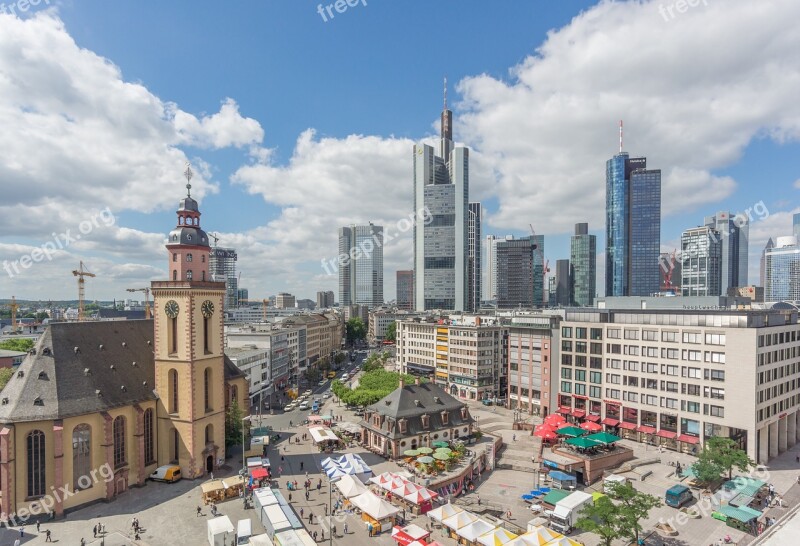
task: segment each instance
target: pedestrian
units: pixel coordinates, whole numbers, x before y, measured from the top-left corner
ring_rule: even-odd
[[[293,482],[293,486],[296,491],[298,487],[298,482],[296,480]]]
[[[318,535],[316,530],[314,530],[312,534],[312,536],[315,542],[317,542],[317,537]]]
[[[19,538],[17,538],[14,543],[14,546],[20,546],[21,544],[21,542]]]
[[[348,533],[348,529],[347,522],[344,522],[343,527],[343,535],[346,535]]]
[[[308,471],[306,471],[305,474],[306,479],[308,480],[309,476]]]
[[[300,511],[300,517],[303,518],[304,512],[304,510],[301,506]]]
[[[321,541],[323,541],[324,543],[325,538],[324,529],[321,529],[320,531],[320,535]]]
[[[291,491],[288,495],[288,501],[291,502],[292,502],[292,496]]]
[[[309,515],[309,524],[313,524],[313,513],[310,512]]]
[[[46,537],[45,542],[52,542],[51,531],[50,529],[47,529],[45,532]]]
[[[516,434],[513,434],[512,437],[512,441],[516,441]]]
[[[302,471],[304,467],[304,463],[302,460],[300,463],[300,468]]]
[[[40,531],[40,523],[38,520],[36,523],[36,529],[37,535]]]
[[[201,516],[202,508],[199,506],[197,506],[196,511],[196,517],[200,517]]]
[[[796,458],[796,462],[799,463],[800,463],[800,456],[799,454]]]
[[[307,489],[305,492],[305,498],[307,502],[309,499],[309,492]]]
[[[80,545],[81,546],[86,546],[86,543],[84,538],[81,538]]]
[[[325,508],[325,515],[327,518],[328,514],[328,506],[326,503]]]
[[[20,539],[24,538],[24,527],[25,526],[21,527],[19,531]]]
[[[285,460],[284,456],[282,454],[281,456],[281,462],[282,464]]]
[[[93,534],[94,538],[97,538],[97,526],[96,524],[93,528]]]
[[[210,479],[213,480],[214,480],[214,474],[212,470],[210,473]]]
[[[335,537],[337,536],[337,529],[336,525],[333,525],[331,529],[332,533],[332,536]]]

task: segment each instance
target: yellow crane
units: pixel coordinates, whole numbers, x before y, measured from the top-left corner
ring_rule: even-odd
[[[72,274],[78,278],[78,292],[79,294],[78,317],[79,322],[84,320],[84,308],[85,284],[84,277],[95,277],[97,276],[85,269],[82,261],[81,260],[78,270],[73,270]]]
[[[246,299],[242,298],[238,300],[241,305],[242,302],[249,303],[262,303],[262,318],[263,322],[267,322],[267,314],[269,299],[256,300],[258,299]]]
[[[145,318],[148,319],[152,318],[151,312],[150,301],[150,288],[128,288],[127,291],[130,292],[143,292],[145,295]]]

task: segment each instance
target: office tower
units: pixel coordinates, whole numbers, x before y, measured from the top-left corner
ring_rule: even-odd
[[[481,203],[469,203],[468,206],[469,215],[468,220],[468,251],[467,266],[468,270],[467,281],[468,290],[467,299],[467,311],[473,312],[477,311],[480,307],[482,297],[481,284],[481,222],[482,210]]]
[[[720,237],[721,251],[720,274],[720,293],[711,295],[723,295],[727,294],[728,289],[747,285],[748,277],[749,229],[749,224],[747,216],[743,214],[736,215],[725,211],[721,211],[712,216],[704,218],[704,225],[717,231]]]
[[[575,235],[571,238],[570,255],[570,262],[571,270],[570,275],[572,284],[571,291],[571,304],[590,308],[593,304],[596,287],[596,236],[588,234],[588,223],[577,223],[575,227]]]
[[[661,194],[661,171],[646,169],[646,158],[630,158],[627,152],[622,152],[622,138],[620,138],[620,152],[606,162],[606,296],[646,296],[659,292],[660,278],[659,260],[660,246]]]
[[[225,282],[226,292],[225,305],[225,309],[237,307],[239,303],[238,284],[238,279],[236,275],[236,262],[238,258],[235,249],[229,248],[215,247],[211,249],[209,257],[209,272],[212,281],[221,282]]]
[[[339,273],[339,301],[342,306],[357,304],[371,306],[383,305],[383,227],[370,224],[368,225],[343,227],[339,229],[339,252],[340,256]]]
[[[800,242],[800,213],[796,213],[794,214],[793,215],[793,234]]]
[[[414,302],[413,298],[414,296],[414,274],[413,270],[398,270],[396,273],[396,304],[399,310],[412,310]]]
[[[483,259],[483,268],[484,268],[482,293],[485,300],[492,301],[496,299],[496,272],[497,268],[496,261],[496,241],[499,239],[494,235],[487,235],[485,239],[485,243]]]
[[[555,306],[565,307],[571,305],[570,296],[570,261],[565,259],[556,260],[555,291]]]
[[[534,235],[530,238],[533,243],[533,305],[540,307],[547,305],[547,300],[545,292],[545,283],[546,273],[550,271],[544,257],[544,235]]]
[[[328,308],[333,307],[335,301],[335,297],[333,291],[318,291],[316,297],[316,309],[321,310]]]
[[[540,302],[535,299],[534,273],[535,252],[530,236],[521,239],[509,240],[497,240],[496,245],[497,277],[497,307],[505,309],[521,307],[526,308],[532,308]]]
[[[434,148],[421,142],[413,147],[414,194],[413,203],[415,216],[419,218],[425,209],[432,216],[430,223],[415,222],[413,235],[415,308],[420,311],[435,309],[462,311],[467,308],[468,278],[467,271],[468,239],[469,149],[462,147],[454,147],[452,139],[452,112],[447,109],[445,92],[445,103],[441,118],[440,155],[436,155]]]
[[[707,225],[686,230],[681,235],[681,295],[686,296],[720,296],[722,248],[721,236],[719,232]]]
[[[294,295],[287,293],[282,292],[277,295],[276,304],[277,309],[288,309],[296,307],[296,299]]]
[[[798,239],[794,236],[777,237],[774,248],[765,250],[765,300],[769,302],[786,301],[800,301],[800,246],[798,246]]]
[[[766,256],[767,252],[774,248],[774,243],[772,239],[773,238],[769,238],[767,243],[762,251],[761,255],[760,264],[760,286],[765,287],[766,285]]]

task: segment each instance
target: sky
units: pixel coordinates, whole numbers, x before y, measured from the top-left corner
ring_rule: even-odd
[[[237,249],[241,283],[255,300],[283,291],[314,300],[317,290],[337,290],[339,279],[321,264],[336,257],[338,227],[372,221],[395,236],[384,246],[384,294],[387,301],[395,298],[395,270],[411,268],[412,245],[406,219],[412,214],[412,145],[436,140],[446,76],[456,143],[470,147],[470,200],[484,203],[484,234],[528,236],[531,226],[546,237],[545,255],[551,262],[568,257],[573,224],[584,221],[598,238],[598,287],[601,295],[604,275],[605,161],[619,151],[618,121],[625,120],[624,150],[662,170],[662,250],[678,249],[681,231],[697,225],[716,211],[751,212],[749,282],[757,284],[759,255],[768,238],[789,234],[800,191],[800,3],[795,0],[697,0],[678,6],[669,0],[608,2],[539,0],[513,2],[352,0],[336,5],[302,0],[243,0],[237,3],[74,0],[4,1],[0,15],[0,299],[71,300],[78,296],[72,272],[81,261],[96,277],[86,281],[87,299],[124,299],[130,289],[167,278],[165,236],[176,224],[175,208],[186,192],[185,164],[193,165],[192,194],[200,202],[202,228],[218,237],[218,245]]]

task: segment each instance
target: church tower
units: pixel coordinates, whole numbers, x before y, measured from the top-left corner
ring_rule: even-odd
[[[176,227],[170,232],[167,244],[169,280],[152,282],[155,341],[155,389],[159,398],[158,413],[158,464],[179,464],[183,477],[192,479],[211,473],[225,457],[225,390],[223,340],[223,300],[225,296],[225,282],[211,282],[209,272],[210,247],[207,234],[200,227],[200,213],[197,202],[190,195],[192,171],[187,164],[187,196],[179,202]]]

